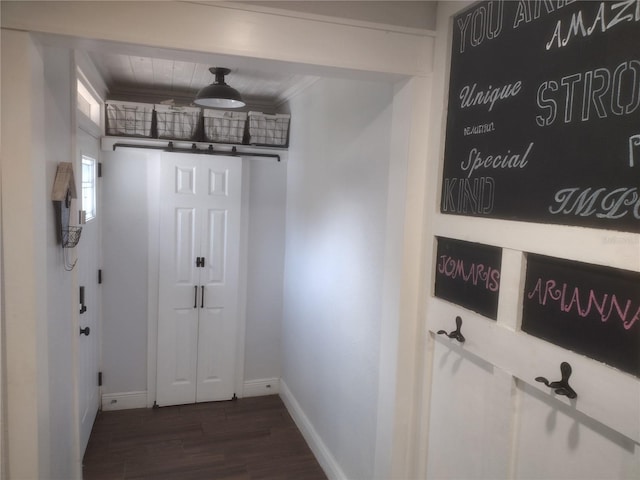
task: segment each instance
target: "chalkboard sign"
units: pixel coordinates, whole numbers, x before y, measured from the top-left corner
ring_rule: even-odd
[[[640,377],[640,274],[607,267],[603,267],[529,254],[527,258],[527,268],[523,312],[522,330],[567,349],[583,354]]]
[[[495,320],[497,313],[502,249],[496,247],[446,238],[438,237],[437,242],[437,255],[435,277],[435,296],[449,301],[474,311]]]
[[[489,1],[476,4],[454,17],[444,165],[440,208],[441,213],[581,226],[636,232],[640,232],[640,8],[637,1],[519,1]]]

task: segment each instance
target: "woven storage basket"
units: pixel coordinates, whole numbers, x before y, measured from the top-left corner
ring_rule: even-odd
[[[244,136],[247,114],[246,112],[242,112],[222,111],[210,109],[204,109],[204,135],[205,141],[223,143],[242,144]]]
[[[140,103],[116,101],[108,101],[106,104],[106,131],[107,135],[117,135],[147,137],[151,138],[152,130],[153,105]]]
[[[249,112],[249,123],[250,143],[258,145],[281,146],[286,146],[288,143],[288,138],[290,114],[266,114],[259,112]]]
[[[199,130],[201,114],[201,109],[198,107],[176,107],[168,105],[155,104],[157,134],[158,138],[166,139],[187,140],[199,140]]]

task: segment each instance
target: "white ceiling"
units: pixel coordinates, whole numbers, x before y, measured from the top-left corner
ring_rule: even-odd
[[[249,105],[275,109],[297,91],[315,81],[319,72],[288,64],[227,56],[211,55],[118,45],[89,49],[89,54],[102,76],[109,90],[109,99],[159,102],[174,100],[176,104],[189,104],[199,89],[213,82],[214,76],[207,70],[213,66],[230,68],[231,72],[226,78],[227,83],[238,90]],[[380,24],[381,19],[388,18],[388,25],[403,28],[416,28],[415,16],[425,17],[421,29],[432,22],[435,11],[435,2],[413,1],[399,1],[331,2],[314,1],[310,2],[290,2],[290,11],[292,15],[320,18],[332,17],[338,21],[360,21],[367,24]],[[226,3],[233,8],[265,10],[274,7],[281,13],[289,2],[243,2],[235,1]],[[414,18],[411,25],[407,24],[409,18]],[[304,8],[309,12],[299,11]]]
[[[176,59],[159,58],[108,52],[91,52],[90,56],[98,68],[109,89],[111,98],[130,99],[138,97],[155,97],[155,101],[172,100],[179,104],[186,103],[195,96],[199,89],[213,82],[215,77],[207,70],[213,66],[228,67],[232,70],[225,80],[231,86],[237,89],[248,104],[272,106],[276,105],[284,100],[303,85],[309,84],[316,77],[275,70],[266,70],[262,68],[245,65],[234,67],[235,62],[231,59],[206,64]]]

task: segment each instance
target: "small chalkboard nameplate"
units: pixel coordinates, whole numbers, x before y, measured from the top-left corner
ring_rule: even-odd
[[[446,136],[440,210],[445,214],[571,225],[635,232],[640,232],[640,8],[637,1],[496,1],[478,2],[454,17]]]
[[[524,298],[522,327],[523,331],[567,349],[583,354],[640,377],[640,274],[623,270],[528,254]]]
[[[437,237],[437,253],[435,277],[435,296],[446,300],[474,311],[495,320],[497,316],[498,297],[499,291],[502,250],[496,247],[446,238]]]

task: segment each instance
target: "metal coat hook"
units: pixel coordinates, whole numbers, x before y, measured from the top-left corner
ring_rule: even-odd
[[[465,343],[465,338],[461,332],[462,320],[460,316],[456,316],[455,323],[456,321],[456,330],[452,331],[453,332],[448,333],[444,330],[439,330],[436,334],[443,334],[460,342],[461,343]]]
[[[561,380],[559,381],[550,382],[544,377],[536,377],[535,380],[539,382],[543,383],[548,387],[552,388],[556,394],[566,396],[571,399],[577,398],[577,394],[569,385],[568,381],[570,376],[572,372],[572,368],[568,362],[562,362],[560,366],[561,376]]]

